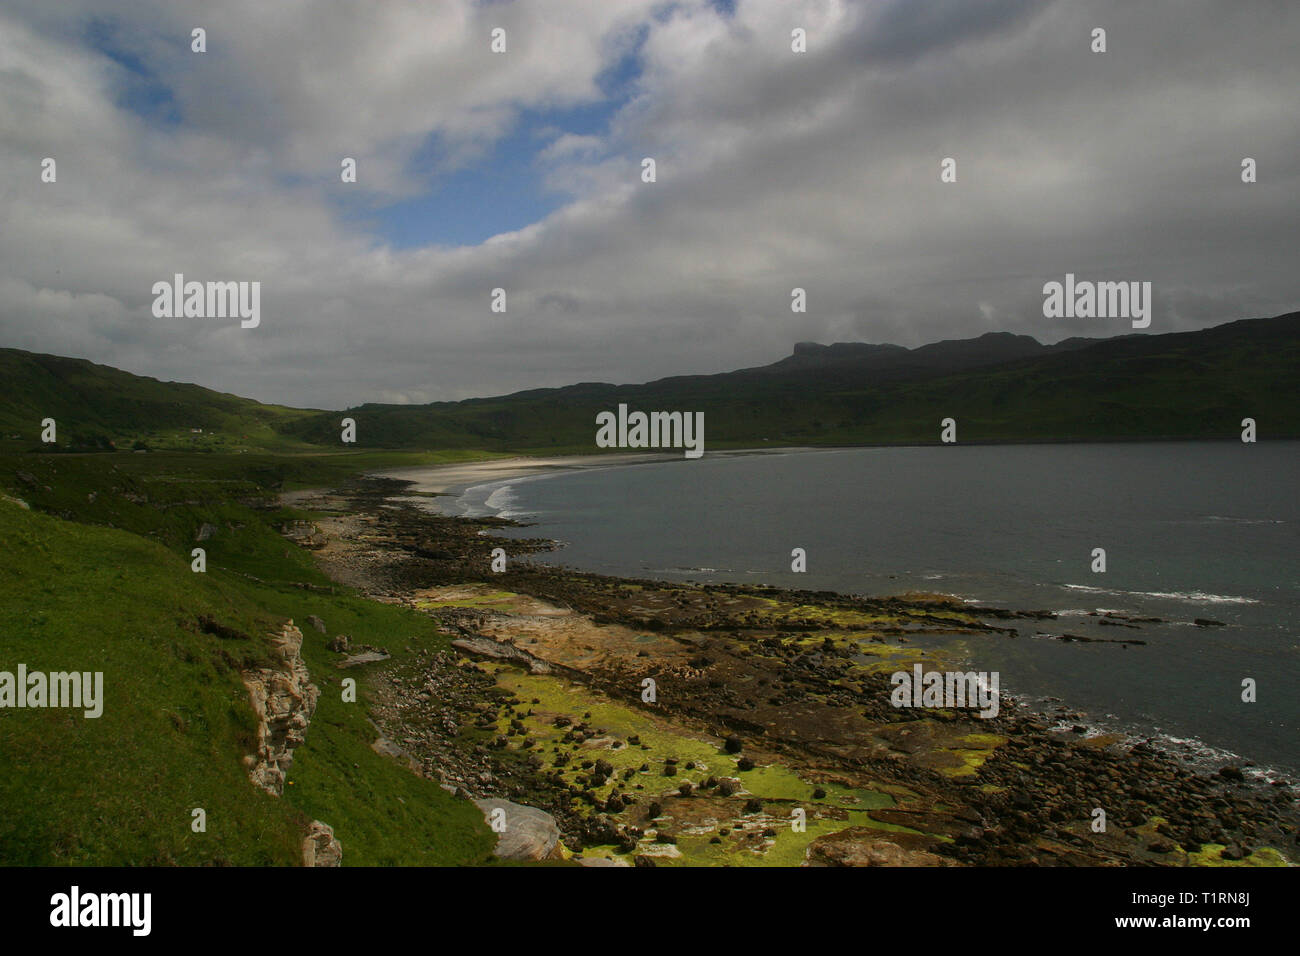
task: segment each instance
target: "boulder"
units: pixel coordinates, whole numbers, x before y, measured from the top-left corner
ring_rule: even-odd
[[[560,830],[554,818],[542,810],[498,798],[483,798],[474,801],[490,826],[494,810],[501,809],[505,811],[505,830],[497,834],[499,840],[493,854],[503,859],[537,861],[545,859],[560,859],[562,855],[559,849]]]
[[[329,825],[317,820],[311,823],[302,844],[303,865],[307,867],[341,867],[342,853],[342,845],[335,837],[333,830]]]

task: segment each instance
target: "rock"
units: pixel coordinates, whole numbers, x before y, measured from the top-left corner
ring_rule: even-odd
[[[1232,861],[1238,861],[1244,859],[1245,854],[1240,846],[1236,844],[1228,844],[1220,853],[1221,858]]]
[[[341,653],[348,653],[350,645],[350,638],[346,635],[341,634],[334,637],[327,645],[329,650]]]
[[[1217,620],[1201,618],[1196,618],[1193,623],[1197,626],[1202,627],[1224,627],[1226,624]]]
[[[866,866],[891,867],[948,866],[951,862],[935,854],[921,850],[908,850],[896,843],[880,840],[877,831],[855,827],[819,838],[808,847],[804,865],[811,867],[834,866]]]
[[[302,844],[303,865],[307,867],[341,867],[343,849],[340,841],[337,840],[331,827],[318,820],[311,823]]]
[[[498,642],[487,637],[476,635],[457,639],[451,642],[452,646],[471,654],[488,658],[523,663],[534,674],[551,674],[551,667],[547,662],[524,650],[508,642]]]
[[[327,629],[323,620],[318,615],[308,615],[307,619],[307,623],[322,634],[327,633]]]
[[[389,659],[388,653],[382,650],[371,649],[355,654],[351,654],[335,666],[341,669]],[[362,647],[369,647],[369,645],[362,645]]]
[[[308,670],[300,655],[303,634],[290,620],[271,640],[272,652],[284,662],[280,669],[261,668],[244,671],[241,676],[250,694],[250,702],[258,721],[256,750],[246,761],[252,781],[273,795],[281,796],[288,769],[292,762],[294,749],[302,744],[319,696],[319,690],[310,682]]]
[[[281,527],[281,533],[290,540],[302,547],[314,550],[318,550],[326,545],[327,539],[318,526],[311,522],[305,521],[291,521]]]
[[[196,541],[201,542],[209,540],[212,536],[218,530],[216,526],[207,523],[203,523],[198,531],[196,535]]]
[[[499,833],[494,855],[503,859],[534,861],[546,859],[559,859],[562,855],[558,849],[560,830],[553,816],[541,810],[498,798],[486,798],[473,801],[484,813],[485,820],[490,826],[495,810],[500,809],[505,811],[505,831]]]

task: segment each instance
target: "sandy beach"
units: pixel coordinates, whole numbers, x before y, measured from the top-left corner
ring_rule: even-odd
[[[681,459],[679,454],[642,454],[638,453],[544,457],[531,457],[525,456],[441,465],[394,469],[373,473],[380,477],[388,477],[412,482],[410,492],[433,494],[454,494],[475,485],[547,472],[568,471]]]
[[[683,461],[682,455],[676,450],[668,452],[626,453],[558,456],[548,457],[526,456],[394,469],[372,472],[374,476],[392,478],[412,482],[409,491],[415,493],[453,495],[475,485],[548,472],[559,472],[632,465],[664,461]],[[732,449],[708,452],[709,458],[791,453],[821,450],[799,446],[792,447]]]

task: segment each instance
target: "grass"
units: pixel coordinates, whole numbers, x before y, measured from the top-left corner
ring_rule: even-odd
[[[391,456],[313,456],[268,462],[251,456],[115,455],[0,456],[0,489],[32,507],[0,499],[0,669],[103,671],[105,701],[102,717],[88,720],[79,709],[0,710],[0,865],[297,865],[304,826],[314,818],[330,824],[344,847],[344,865],[474,864],[489,861],[494,839],[478,810],[369,746],[377,735],[366,720],[367,667],[347,671],[359,682],[359,703],[344,704],[323,636],[306,626],[303,657],[322,694],[304,746],[298,749],[283,798],[268,795],[250,783],[241,758],[253,750],[256,723],[239,670],[269,663],[266,635],[290,618],[302,624],[313,613],[359,642],[387,646],[398,660],[418,647],[443,647],[448,639],[418,612],[371,602],[338,588],[331,594],[294,588],[293,582],[325,583],[308,554],[282,539],[276,529],[291,513],[263,506],[268,485],[324,484]],[[217,529],[207,541],[208,573],[191,572],[189,551],[203,523]],[[247,636],[222,638],[204,632],[197,623],[205,615]],[[192,809],[206,810],[207,833],[191,831]]]

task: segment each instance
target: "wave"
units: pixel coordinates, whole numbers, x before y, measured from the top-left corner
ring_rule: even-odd
[[[1283,765],[1261,765],[1240,753],[1210,744],[1195,736],[1184,736],[1166,731],[1153,722],[1149,724],[1140,717],[1136,720],[1123,720],[1110,713],[1103,718],[1085,717],[1081,720],[1063,716],[1048,704],[1057,704],[1060,698],[1004,694],[1035,712],[1056,731],[1065,731],[1077,725],[1085,727],[1086,731],[1081,737],[1088,738],[1110,734],[1119,734],[1129,746],[1142,742],[1149,742],[1160,752],[1176,757],[1195,771],[1212,775],[1223,765],[1238,766],[1247,778],[1258,784],[1265,784],[1280,779],[1288,781],[1291,792],[1300,792],[1300,783],[1296,779],[1296,768]]]
[[[484,507],[491,510],[500,517],[510,517],[518,513],[514,508],[519,502],[518,496],[510,485],[503,485],[491,493],[484,502]]]
[[[1214,515],[1209,515],[1205,520],[1228,522],[1236,524],[1251,525],[1276,524],[1284,524],[1287,522],[1282,519],[1271,519],[1261,518],[1261,519]]]
[[[461,491],[456,501],[462,517],[492,516],[509,519],[521,517],[532,517],[543,513],[535,509],[524,508],[514,487],[530,481],[554,476],[548,475],[528,475],[466,487]],[[477,500],[484,495],[481,502]]]
[[[1185,601],[1191,603],[1222,604],[1240,604],[1245,605],[1262,603],[1257,599],[1232,595],[1220,595],[1197,591],[1175,592],[1159,592],[1133,591],[1118,589],[1109,589],[1083,585],[1067,584],[1061,586],[1067,589],[1093,593],[1116,595],[1126,595],[1135,597]]]

